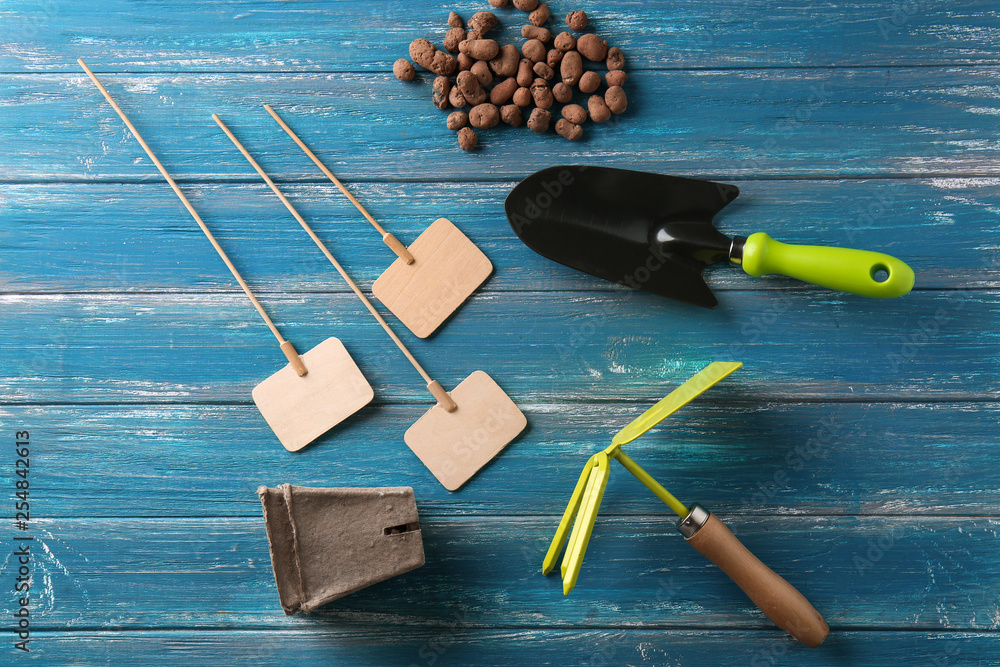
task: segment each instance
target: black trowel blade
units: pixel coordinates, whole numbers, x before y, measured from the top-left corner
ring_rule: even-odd
[[[551,260],[604,279],[708,308],[714,308],[718,303],[701,274],[706,265],[727,259],[731,240],[713,228],[712,217],[739,194],[738,188],[727,184],[648,173],[601,167],[561,166],[538,171],[517,185],[506,198],[505,211],[514,231],[528,247]]]

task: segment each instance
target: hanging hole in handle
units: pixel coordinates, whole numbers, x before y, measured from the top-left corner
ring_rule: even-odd
[[[878,283],[884,283],[889,279],[890,275],[889,268],[882,264],[876,264],[871,267],[870,274],[873,280]]]

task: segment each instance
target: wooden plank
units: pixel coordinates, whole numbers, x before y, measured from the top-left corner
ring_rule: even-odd
[[[38,633],[31,644],[33,655],[52,664],[77,662],[83,654],[111,663],[156,663],[179,657],[189,664],[216,663],[223,655],[229,664],[361,665],[365,664],[449,667],[463,665],[506,667],[515,664],[609,667],[613,665],[704,664],[708,655],[714,664],[764,666],[806,663],[816,667],[840,667],[848,656],[852,667],[881,667],[886,664],[937,665],[980,667],[998,655],[995,632],[834,631],[819,649],[806,649],[776,631],[708,629],[692,630],[633,628],[542,630],[531,627],[481,630],[467,627],[460,604],[443,610],[434,628],[399,627],[382,623],[318,623],[275,631],[245,630],[109,631],[85,630]]]
[[[450,180],[518,178],[552,164],[599,162],[609,166],[724,178],[961,175],[995,176],[1000,157],[993,121],[1000,110],[994,91],[1000,81],[997,68],[795,68],[789,69],[637,71],[627,84],[633,93],[629,111],[604,124],[590,127],[581,143],[504,126],[482,133],[483,150],[465,154],[444,125],[445,113],[430,104],[428,82],[405,84],[386,74],[108,75],[101,77],[176,179],[215,178],[250,180],[254,173],[209,116],[217,111],[272,174],[315,179],[318,172],[260,107],[270,102],[336,174],[377,174],[379,179]],[[4,138],[19,148],[0,155],[0,172],[5,180],[128,180],[160,178],[83,72],[79,74],[0,76],[0,96],[11,101],[5,112],[18,119]]]
[[[69,71],[78,56],[128,71],[388,71],[394,59],[406,56],[408,43],[417,36],[442,40],[450,8],[467,18],[487,5],[483,2],[458,1],[445,6],[426,0],[396,0],[363,7],[347,2],[200,2],[191,0],[137,7],[126,0],[107,0],[99,8],[68,3],[15,0],[4,3],[3,20],[8,29],[7,45],[0,53],[0,70]],[[934,3],[886,4],[874,0],[818,4],[803,0],[768,5],[766,11],[755,11],[747,0],[686,0],[670,2],[624,0],[611,6],[586,5],[592,27],[625,50],[631,68],[662,68],[776,66],[1000,64],[993,3],[975,0],[957,5]],[[495,11],[507,27],[498,34],[505,40],[522,41],[518,32],[526,17],[509,9]],[[550,25],[558,31],[564,15],[579,4],[554,4]]]
[[[608,444],[612,435],[649,404],[520,404],[531,426],[457,494],[446,491],[403,443],[404,433],[428,405],[370,406],[303,451],[293,455],[284,450],[253,406],[2,406],[0,416],[5,431],[29,430],[34,443],[31,485],[42,517],[257,516],[261,510],[254,490],[261,484],[292,483],[307,486],[410,486],[415,488],[423,517],[448,517],[458,514],[561,515],[587,458]],[[624,450],[684,502],[700,502],[722,515],[827,514],[995,515],[1000,496],[995,480],[996,424],[1000,415],[998,403],[770,403],[759,398],[752,385],[739,386],[739,372]],[[601,515],[665,515],[667,508],[616,463],[606,494]]]
[[[407,345],[436,380],[451,387],[476,369],[488,372],[517,403],[534,402],[659,400],[663,387],[676,385],[713,360],[747,361],[735,385],[758,400],[992,400],[998,396],[997,336],[1000,331],[1000,295],[995,291],[916,291],[900,299],[876,300],[805,288],[776,292],[722,292],[720,308],[710,311],[639,292],[476,294],[437,335],[425,340],[408,337]],[[5,295],[0,300],[6,316],[0,323],[0,335],[10,351],[0,383],[0,401],[7,403],[66,402],[247,402],[251,388],[287,363],[241,292],[202,295],[124,294]],[[426,402],[425,385],[353,295],[314,293],[284,297],[270,296],[262,302],[298,349],[309,349],[332,335],[340,338],[374,388],[377,402]]]
[[[559,579],[540,575],[540,561],[553,531],[552,517],[478,517],[422,520],[426,566],[359,591],[317,611],[314,617],[284,618],[273,582],[263,521],[259,518],[69,519],[32,521],[36,542],[36,622],[47,629],[72,629],[76,624],[105,629],[230,628],[284,629],[314,626],[318,618],[333,624],[358,623],[432,627],[461,609],[468,627],[578,628],[582,626],[750,629],[771,630],[773,626],[726,576],[684,542],[665,517],[629,518],[599,516],[576,589],[564,598]],[[998,573],[994,567],[997,518],[866,517],[724,517],[731,529],[751,551],[803,592],[826,618],[835,633],[846,630],[996,631]]]
[[[0,267],[0,292],[156,291],[229,291],[233,280],[166,184],[152,177],[146,184],[10,184],[0,194],[0,244],[6,261]],[[1000,287],[1000,262],[993,221],[1000,204],[1000,178],[965,179],[736,181],[743,193],[715,222],[725,233],[746,235],[760,230],[787,242],[838,245],[883,251],[906,260],[916,271],[918,289]],[[382,224],[409,245],[439,216],[448,215],[483,250],[497,269],[479,292],[594,290],[621,291],[615,285],[560,266],[530,251],[516,237],[505,220],[503,202],[514,181],[475,183],[353,182],[348,186]],[[263,184],[186,183],[184,190],[253,286],[262,294],[319,291],[348,292],[348,288]],[[329,183],[283,185],[288,196],[355,278],[368,287],[395,258],[346,199]],[[782,288],[799,284],[790,280],[755,280],[741,271],[717,267],[707,273],[712,288],[730,290]]]

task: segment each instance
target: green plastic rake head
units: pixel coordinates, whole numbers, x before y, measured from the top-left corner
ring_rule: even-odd
[[[571,523],[576,517],[561,566],[564,594],[568,594],[575,585],[610,473],[610,459],[616,459],[682,518],[688,514],[688,508],[679,501],[621,450],[621,446],[632,442],[743,365],[739,362],[713,362],[658,402],[616,434],[610,446],[589,459],[578,481],[543,563],[543,573],[548,574],[553,568],[564,543]]]
[[[575,585],[610,474],[610,460],[614,458],[682,518],[677,527],[687,542],[726,573],[774,623],[806,646],[819,646],[830,631],[823,618],[799,591],[755,557],[729,530],[719,518],[696,503],[687,508],[621,450],[622,446],[636,439],[741,366],[739,362],[714,362],[679,387],[615,435],[610,446],[589,459],[580,477],[543,561],[543,573],[548,574],[554,567],[569,532],[569,537],[561,567],[564,594],[568,595]]]

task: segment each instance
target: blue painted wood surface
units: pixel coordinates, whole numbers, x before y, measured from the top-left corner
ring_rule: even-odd
[[[580,7],[628,56],[630,111],[577,144],[502,128],[482,133],[482,152],[463,154],[428,99],[428,77],[405,86],[388,73],[414,36],[440,39],[450,8],[468,18],[486,2],[159,2],[6,1],[0,7],[0,137],[0,420],[6,445],[18,429],[32,431],[32,529],[39,543],[30,655],[13,651],[13,561],[2,560],[4,661],[47,664],[700,665],[1000,665],[998,378],[1000,166],[1000,20],[994,2],[939,3],[694,1],[551,4],[555,18]],[[707,272],[722,305],[712,313],[621,288],[550,263],[522,246],[503,219],[503,198],[516,181],[538,168],[580,161],[730,180],[743,192],[716,222],[727,233],[767,232],[784,241],[876,248],[907,260],[918,273],[915,291],[900,300],[872,301],[722,268]],[[403,444],[402,433],[429,405],[421,381],[209,118],[217,111],[249,145],[366,290],[393,258],[367,225],[259,109],[273,103],[389,230],[409,243],[436,217],[450,217],[487,253],[497,271],[438,333],[424,341],[403,335],[432,375],[450,387],[478,368],[490,372],[528,415],[527,432],[457,494],[445,491]],[[620,469],[612,475],[581,577],[570,598],[537,569],[584,460],[648,405],[714,358],[743,360],[744,368],[628,449],[677,496],[713,508],[756,554],[805,593],[831,624],[831,636],[819,650],[804,649],[772,626],[729,580],[681,541],[664,506]],[[342,599],[309,618],[286,618],[278,606],[255,487],[286,482],[315,486],[411,485],[421,509],[427,566]],[[343,340],[375,387],[373,404],[298,454],[283,451],[250,401],[250,390],[285,362],[250,305],[141,150],[74,62],[81,55],[96,70],[173,172],[289,338],[305,350],[332,334]],[[13,544],[13,454],[5,465],[5,551]],[[503,9],[504,37],[517,32],[516,13]]]

